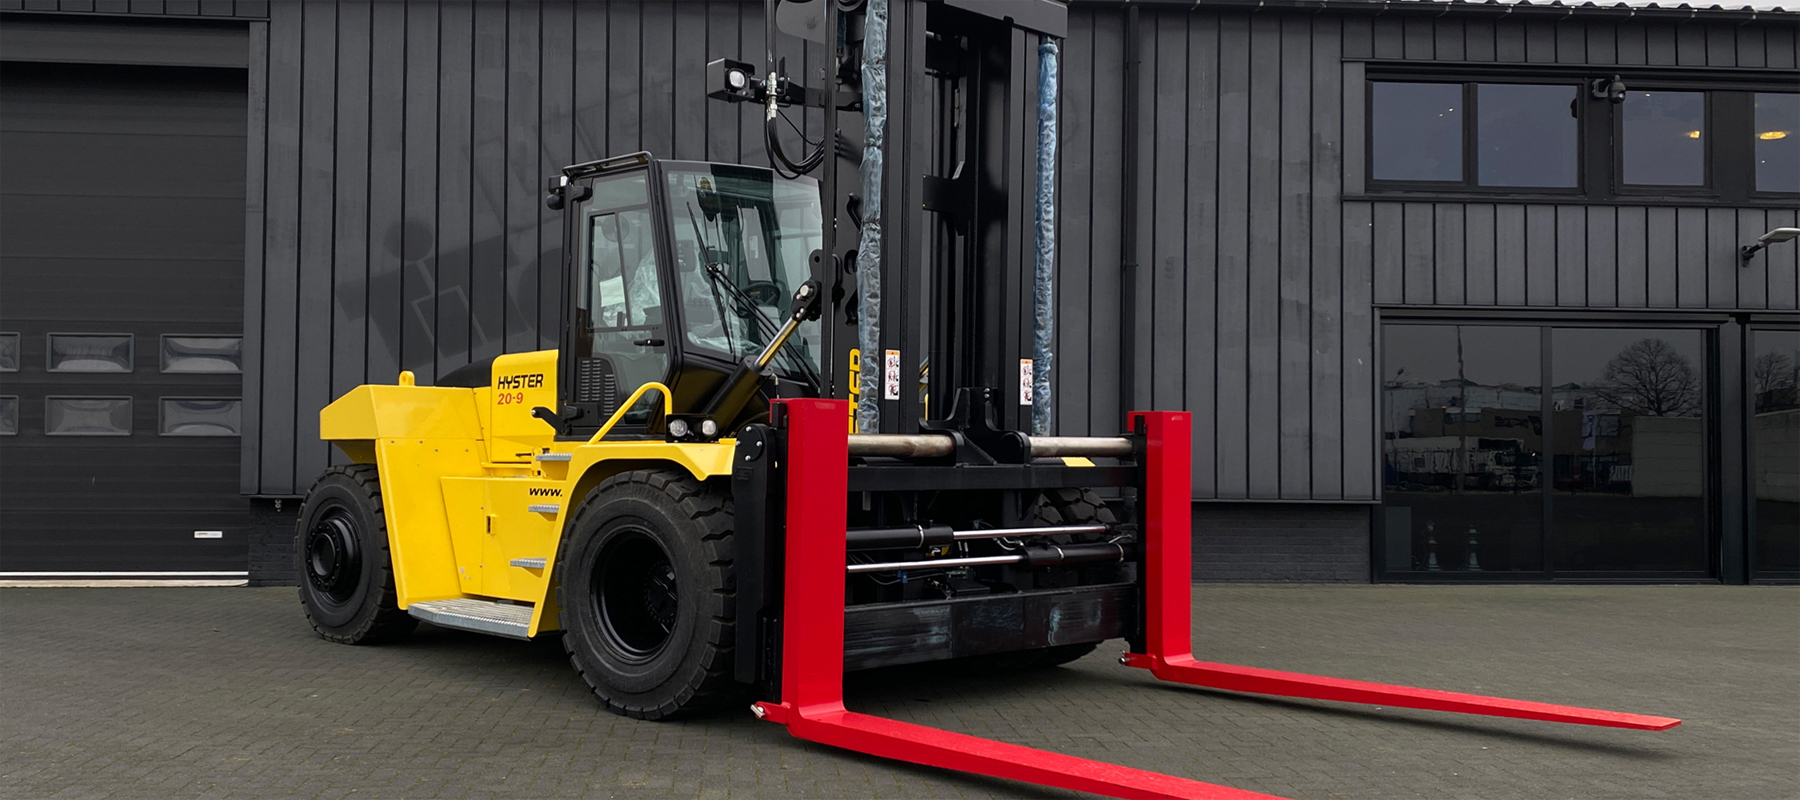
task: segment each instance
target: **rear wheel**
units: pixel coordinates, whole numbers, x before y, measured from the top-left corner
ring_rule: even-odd
[[[418,621],[398,609],[378,474],[374,465],[336,466],[323,474],[309,491],[297,523],[294,549],[300,581],[299,596],[309,623],[322,638],[346,644],[375,644],[401,639],[415,629]]]
[[[573,665],[609,710],[631,717],[651,720],[709,712],[739,698],[743,688],[731,678],[734,644],[731,502],[685,474],[660,470],[634,470],[607,479],[590,491],[569,523],[557,564],[564,645]]]

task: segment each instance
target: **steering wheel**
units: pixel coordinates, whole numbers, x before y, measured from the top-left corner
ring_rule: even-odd
[[[765,306],[779,306],[784,298],[781,288],[773,281],[763,280],[759,281],[752,281],[742,288],[743,293],[758,305]]]

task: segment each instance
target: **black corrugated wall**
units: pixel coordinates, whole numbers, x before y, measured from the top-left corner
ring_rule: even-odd
[[[1514,202],[1408,202],[1364,195],[1364,78],[1369,67],[1392,63],[1529,63],[1579,70],[1629,64],[1797,75],[1794,24],[1715,11],[1705,24],[1646,13],[1425,6],[1377,14],[1143,2],[1130,32],[1128,3],[1076,0],[1063,53],[1056,420],[1061,434],[1116,432],[1126,406],[1186,408],[1196,413],[1196,499],[1366,502],[1376,498],[1376,324],[1381,307],[1794,310],[1794,248],[1776,248],[1739,270],[1730,249],[1749,234],[1795,221],[1791,207],[1592,205]],[[548,344],[556,321],[560,222],[539,204],[543,179],[565,163],[644,148],[665,156],[765,163],[757,111],[705,100],[702,71],[707,58],[756,55],[762,43],[761,2],[272,3],[251,31],[251,130],[248,226],[243,492],[263,496],[297,496],[333,456],[317,438],[317,409],[350,387],[413,369],[423,382],[475,358]],[[107,10],[260,15],[261,3],[129,3]],[[1023,35],[1014,46],[1017,121],[1030,106],[1035,38]],[[1003,306],[1007,332],[1028,330],[1028,296]],[[924,242],[924,231],[894,237],[896,258]],[[1024,241],[1006,249],[1009,276],[1024,264]],[[1015,130],[1024,157],[1034,145],[1028,123]],[[902,143],[924,135],[917,122],[889,138]],[[893,157],[888,181],[898,182],[907,160]]]
[[[1189,408],[1196,416],[1194,491],[1197,500],[1369,501],[1378,498],[1376,378],[1378,308],[1400,306],[1547,309],[1795,310],[1795,247],[1740,270],[1734,248],[1770,228],[1797,224],[1792,202],[1750,207],[1556,204],[1516,202],[1403,202],[1364,195],[1364,87],[1367,67],[1390,62],[1543,64],[1570,68],[1646,65],[1760,71],[1797,82],[1795,25],[1787,18],[1710,23],[1630,20],[1623,12],[1552,18],[1418,4],[1416,13],[1338,14],[1143,3],[1133,32],[1124,3],[1092,0],[1073,5],[1063,84],[1058,422],[1062,434],[1112,431],[1120,414],[1117,381],[1129,373],[1136,406]],[[1136,140],[1126,141],[1126,94],[1139,97]],[[1136,175],[1136,217],[1124,218],[1126,172]],[[1134,263],[1135,295],[1122,302],[1118,276]],[[1121,69],[1134,49],[1142,68]]]

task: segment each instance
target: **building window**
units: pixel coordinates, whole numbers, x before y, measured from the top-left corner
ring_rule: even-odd
[[[1579,184],[1577,87],[1565,85],[1477,84],[1476,89],[1477,129],[1477,183],[1482,186],[1514,187],[1576,188]]]
[[[45,399],[45,434],[51,436],[129,436],[132,429],[132,400],[128,397],[66,397],[52,396]]]
[[[19,370],[21,351],[20,335],[15,332],[0,333],[0,372],[15,372]]]
[[[1800,93],[1757,90],[1756,85],[1701,77],[1677,81],[1661,76],[1617,76],[1627,86],[1622,96],[1609,94],[1614,76],[1597,77],[1580,72],[1484,74],[1459,81],[1377,65],[1368,85],[1366,147],[1369,167],[1366,192],[1458,197],[1537,196],[1554,201],[1572,198],[1599,201],[1664,197],[1679,203],[1709,202],[1800,207],[1800,122]]]
[[[1663,91],[1628,91],[1620,109],[1622,182],[1629,186],[1697,187],[1706,185],[1707,126],[1706,98],[1703,92]]]
[[[1526,187],[1549,190],[1567,190],[1579,187],[1579,91],[1574,84],[1426,83],[1377,81],[1371,85],[1370,148],[1373,178],[1394,187],[1465,189]],[[1465,157],[1467,142],[1473,142],[1473,150]]]
[[[1755,156],[1755,188],[1760,193],[1800,193],[1800,94],[1756,93],[1754,101],[1753,149]]]
[[[1374,84],[1372,94],[1371,134],[1373,175],[1377,180],[1416,182],[1459,182],[1463,180],[1462,129],[1463,88],[1461,84],[1381,82]]]
[[[13,436],[18,434],[19,425],[18,420],[19,398],[15,396],[0,396],[0,436]]]
[[[167,436],[210,437],[228,437],[241,435],[241,399],[235,398],[167,397],[160,399],[160,435]]]
[[[51,372],[117,373],[133,372],[133,336],[127,334],[52,333],[47,335],[47,370]]]
[[[1383,574],[1389,577],[1451,577],[1488,579],[1511,574],[1705,576],[1713,527],[1707,487],[1711,485],[1707,335],[1699,329],[1628,329],[1489,324],[1396,324],[1383,326],[1383,418],[1384,490],[1379,538]]]
[[[241,373],[242,353],[242,336],[233,336],[162,335],[161,340],[161,373],[197,373],[234,374]]]

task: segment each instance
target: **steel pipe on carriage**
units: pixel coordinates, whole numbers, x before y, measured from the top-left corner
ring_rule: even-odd
[[[1125,560],[1128,556],[1125,546],[1117,543],[1099,543],[1093,544],[1033,546],[1018,554],[921,560],[917,561],[850,564],[845,569],[851,574],[922,569],[944,569],[975,566],[1017,564],[1035,567],[1042,566]]]
[[[849,438],[849,455],[906,458],[931,458],[950,456],[956,446],[952,437],[939,434],[851,434]],[[1042,436],[1027,437],[1028,451],[1032,457],[1101,457],[1130,458],[1135,453],[1133,440],[1125,437],[1076,437]]]
[[[957,541],[981,539],[1008,538],[1022,538],[1036,536],[1064,535],[1104,534],[1109,531],[1108,525],[1100,524],[1092,525],[1077,525],[987,529],[956,531],[952,534],[952,538]]]
[[[888,528],[850,529],[846,534],[847,548],[853,551],[923,548],[929,546],[946,545],[956,541],[1007,538],[1022,538],[1061,535],[1107,534],[1110,528],[1104,524],[983,529],[956,531],[945,525],[917,525],[909,527]]]
[[[864,456],[911,458],[947,457],[954,452],[954,441],[950,436],[931,434],[850,434],[849,439],[849,455],[853,457]]]
[[[1029,451],[1032,457],[1096,457],[1131,458],[1135,452],[1133,439],[1123,437],[1082,437],[1034,436],[1029,438]]]

